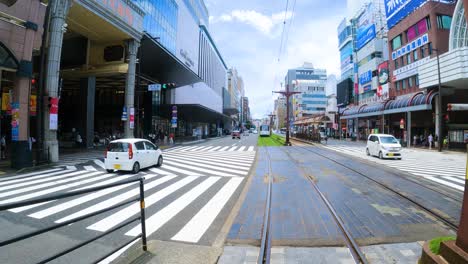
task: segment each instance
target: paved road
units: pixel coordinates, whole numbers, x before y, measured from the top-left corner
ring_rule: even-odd
[[[102,153],[79,154],[67,157],[64,164],[52,169],[4,178],[0,179],[0,205],[40,197],[47,194],[58,193],[98,186],[137,176],[145,176],[145,194],[147,235],[152,239],[182,242],[203,245],[210,245],[214,242],[239,195],[255,159],[257,136],[252,134],[239,140],[228,137],[211,140],[193,145],[179,146],[163,151],[164,163],[162,167],[143,170],[137,175],[121,173],[106,174],[102,162]],[[113,188],[77,197],[14,209],[0,213],[0,237],[7,238],[29,230],[33,230],[84,215],[124,201],[138,194],[138,185],[132,184]],[[135,203],[72,225],[26,243],[21,249],[12,245],[0,249],[0,263],[23,263],[36,262],[57,251],[99,234],[114,227],[139,213],[139,204]],[[59,263],[84,263],[98,258],[118,245],[140,233],[140,226],[136,223],[102,239],[92,247],[80,249],[66,257],[60,259]],[[51,245],[44,248],[44,241]]]
[[[462,192],[464,191],[465,176],[466,170],[466,153],[448,152],[440,153],[436,151],[431,151],[423,149],[410,149],[404,148],[402,151],[402,160],[381,160],[376,157],[365,156],[365,144],[353,143],[341,141],[333,141],[329,140],[328,145],[321,145],[325,148],[377,163],[415,175],[449,187]]]

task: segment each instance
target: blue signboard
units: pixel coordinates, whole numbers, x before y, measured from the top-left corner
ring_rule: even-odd
[[[359,76],[359,82],[361,85],[364,84],[368,83],[372,81],[372,71],[368,70],[370,71],[368,71],[364,73]]]
[[[366,85],[368,86],[364,86],[363,89],[364,92],[371,91],[372,89],[372,85]]]
[[[418,8],[424,4],[428,0],[385,0],[385,8],[387,20],[388,29],[390,29],[396,25],[400,21],[406,17]],[[440,1],[443,2],[454,2],[452,1]]]
[[[360,31],[357,36],[356,47],[358,51],[360,49],[370,41],[376,37],[376,29],[375,24],[373,24],[368,27]]]
[[[394,60],[409,53],[422,46],[428,43],[429,43],[429,37],[427,33],[421,36],[397,50],[392,52],[392,60]]]

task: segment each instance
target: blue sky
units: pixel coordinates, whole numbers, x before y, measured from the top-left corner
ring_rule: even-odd
[[[339,56],[337,34],[337,27],[343,18],[349,15],[362,1],[358,0],[321,1],[317,0],[297,0],[293,11],[294,0],[289,0],[289,8],[286,14],[287,21],[286,28],[290,27],[287,43],[278,62],[282,30],[285,14],[286,0],[205,0],[210,16],[210,22],[209,29],[228,66],[236,68],[244,80],[246,92],[250,102],[251,111],[254,118],[262,118],[273,110],[273,100],[276,96],[272,95],[271,91],[280,89],[280,84],[284,79],[287,69],[302,66],[303,62],[312,62],[316,68],[325,68],[329,74],[339,75]]]

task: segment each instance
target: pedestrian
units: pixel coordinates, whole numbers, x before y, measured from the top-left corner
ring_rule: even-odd
[[[28,141],[29,145],[29,146],[30,151],[32,151],[33,142],[34,144],[36,142],[35,138],[30,136]]]
[[[79,132],[78,131],[76,137],[75,142],[77,146],[77,147],[81,147],[83,140],[82,142],[82,138]]]
[[[433,138],[432,134],[429,134],[428,139],[429,149],[433,148],[432,147],[433,142]]]
[[[416,146],[418,141],[418,136],[416,135],[414,135],[413,140],[413,145]]]
[[[443,147],[448,149],[448,145],[449,143],[447,135],[443,140]]]
[[[163,144],[165,137],[164,133],[161,129],[159,132],[159,136],[160,144]]]
[[[4,134],[0,140],[1,157],[2,160],[6,159],[6,139]]]

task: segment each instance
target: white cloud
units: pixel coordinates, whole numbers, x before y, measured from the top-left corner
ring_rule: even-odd
[[[223,22],[230,22],[237,21],[251,26],[266,35],[271,35],[274,28],[282,24],[285,18],[287,20],[291,19],[293,13],[289,11],[287,12],[281,12],[275,13],[269,16],[258,12],[253,10],[234,10],[229,14],[224,14],[218,17],[214,17],[210,19],[210,23]]]

